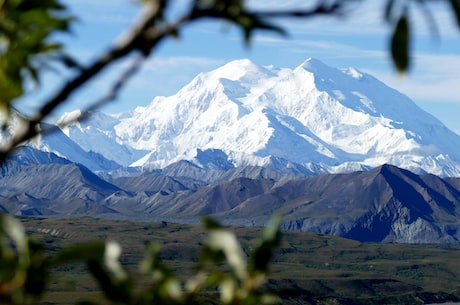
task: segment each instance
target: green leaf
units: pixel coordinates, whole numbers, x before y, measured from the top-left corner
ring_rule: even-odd
[[[249,263],[249,270],[251,274],[262,273],[266,274],[268,271],[268,266],[271,259],[277,247],[279,246],[281,238],[281,234],[279,228],[281,221],[281,214],[275,214],[272,218],[270,222],[266,227],[261,237],[257,242],[256,246],[250,258]]]
[[[460,1],[458,0],[450,0],[450,3],[453,11],[455,15],[458,27],[460,27]]]
[[[91,260],[86,263],[90,272],[98,282],[105,295],[108,299],[113,301],[117,303],[123,303],[128,304],[131,299],[130,288],[129,282],[127,279],[123,281],[118,281],[112,277],[112,275],[103,263],[93,260]]]
[[[17,300],[14,302],[21,302],[23,298],[23,288],[27,278],[27,271],[30,265],[30,260],[28,244],[28,240],[23,227],[19,221],[8,215],[0,214],[0,294],[0,298],[5,299],[11,298]]]
[[[101,241],[96,241],[80,244],[75,244],[61,250],[53,257],[52,262],[53,265],[59,265],[77,262],[84,262],[93,260],[100,261],[104,261],[105,248],[105,242]]]
[[[282,35],[286,34],[284,29],[270,22],[261,16],[246,9],[244,5],[246,1],[236,0],[230,0],[226,1],[220,0],[195,0],[193,12],[197,15],[216,18],[218,18],[234,24],[242,30],[246,45],[249,45],[254,31],[260,29],[275,32]]]
[[[29,293],[35,295],[40,295],[44,293],[46,288],[49,275],[49,266],[47,258],[43,244],[37,241],[33,240],[29,240],[30,264],[27,270],[27,276],[25,284],[25,290]]]
[[[58,265],[76,262],[81,262],[86,263],[88,269],[97,281],[107,298],[113,301],[120,302],[127,302],[130,298],[130,279],[118,261],[121,251],[119,244],[112,242],[107,242],[97,241],[81,244],[73,245],[58,252],[51,261],[53,265]]]
[[[31,79],[38,83],[40,71],[47,67],[50,58],[49,55],[61,50],[62,46],[52,42],[52,37],[58,32],[68,31],[71,23],[75,19],[67,14],[66,7],[58,0],[9,0],[0,2],[0,90],[1,94],[0,103],[1,108],[8,108],[14,100],[24,94],[25,83]]]
[[[142,260],[139,266],[140,272],[143,274],[149,274],[153,273],[158,269],[161,264],[161,261],[158,256],[160,250],[160,246],[156,243],[151,243],[147,246],[145,258]]]
[[[53,265],[58,265],[76,262],[98,262],[104,265],[105,268],[112,273],[116,280],[126,280],[127,274],[121,266],[119,260],[121,249],[118,243],[112,242],[95,241],[86,243],[73,245],[62,250],[55,255],[51,261]]]
[[[208,239],[206,245],[211,249],[215,251],[224,253],[227,262],[236,276],[240,279],[244,279],[247,275],[246,265],[246,258],[236,237],[233,233],[226,229],[213,229],[209,231]]]
[[[233,278],[229,277],[224,277],[224,278],[220,280],[220,290],[221,300],[224,304],[228,304],[232,302],[234,300],[237,288],[238,288],[237,284]]]
[[[0,238],[2,238],[0,250],[7,250],[8,248],[13,249],[7,246],[12,244],[16,250],[18,257],[19,263],[27,266],[29,262],[28,240],[23,227],[19,221],[12,217],[8,215],[0,214]]]
[[[202,221],[206,229],[209,230],[223,228],[223,227],[220,223],[213,219],[209,217],[204,217],[203,216]]]
[[[121,265],[119,260],[121,253],[121,247],[118,243],[109,241],[105,243],[104,260],[104,264],[107,269],[112,273],[115,279],[119,281],[123,281],[127,279],[127,275],[125,271]]]
[[[406,12],[404,12],[400,17],[396,25],[392,36],[391,43],[391,53],[393,62],[398,72],[403,73],[407,71],[410,65],[410,56],[409,58],[410,50],[409,39],[410,37],[409,24]]]

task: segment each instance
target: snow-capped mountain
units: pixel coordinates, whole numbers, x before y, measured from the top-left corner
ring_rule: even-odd
[[[63,133],[76,142],[86,151],[94,151],[104,156],[110,160],[113,160],[124,166],[128,166],[142,157],[150,151],[144,150],[137,150],[122,142],[120,138],[115,131],[114,127],[121,123],[118,116],[114,115],[110,115],[100,112],[92,112],[88,115],[88,119],[78,121],[78,119],[82,114],[80,110],[76,110],[65,114],[58,120],[57,125],[62,127]],[[76,122],[67,126],[67,122],[72,122]]]
[[[33,161],[32,163],[61,163],[56,158],[60,157],[72,162],[82,164],[93,172],[102,173],[113,171],[122,167],[117,161],[105,157],[101,154],[90,149],[86,149],[82,148],[81,142],[77,143],[65,134],[57,127],[47,123],[41,123],[40,127],[44,133],[42,133],[20,146],[12,156],[13,159],[18,158],[26,160]],[[5,143],[19,130],[23,128],[26,122],[21,115],[14,111],[12,111],[8,127],[6,130],[0,131],[0,146]],[[37,153],[36,150],[47,153],[51,153],[55,158],[50,155]],[[33,148],[33,149],[26,149],[25,146]],[[94,140],[94,135],[89,135]],[[0,120],[3,119],[0,113]]]
[[[85,150],[78,144],[59,130],[59,128],[49,135],[40,135],[28,142],[28,146],[32,147],[39,150],[55,154],[60,157],[65,158],[75,163],[82,164],[92,171],[95,172],[106,172],[118,169],[122,166],[114,160],[106,158],[101,154],[92,150]],[[47,128],[46,125],[41,124],[43,128]]]
[[[262,165],[272,162],[273,158],[285,160],[285,164],[295,164],[330,172],[339,172],[374,167],[387,163],[418,172],[427,172],[439,175],[460,176],[460,136],[451,131],[433,116],[422,110],[406,96],[391,88],[369,75],[352,68],[342,69],[331,68],[316,59],[309,59],[294,69],[258,66],[248,60],[244,59],[231,62],[213,71],[200,74],[173,96],[157,97],[148,105],[120,115],[106,115],[98,113],[90,120],[65,127],[63,132],[85,150],[96,152],[120,164],[152,168],[162,168],[180,160],[196,160],[197,153],[208,150],[226,154],[227,160],[235,165]]]

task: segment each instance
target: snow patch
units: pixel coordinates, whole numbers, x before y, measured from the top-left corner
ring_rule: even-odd
[[[193,160],[199,151],[217,150],[228,156],[228,161],[235,165],[262,165],[273,158],[281,158],[289,162],[318,170],[335,172],[367,168],[387,163],[406,168],[418,167],[422,171],[460,176],[460,136],[446,128],[440,121],[419,108],[407,97],[369,75],[352,68],[340,69],[332,68],[315,59],[310,58],[294,69],[269,66],[261,67],[246,59],[233,61],[215,70],[197,75],[191,82],[172,96],[154,98],[149,105],[137,108],[130,112],[114,115],[96,114],[98,119],[72,124],[64,129],[69,137],[87,152],[93,151],[127,166],[163,167],[180,160]],[[72,119],[79,115],[78,111],[64,115],[63,119]]]
[[[348,75],[354,78],[359,80],[363,78],[363,74],[354,68],[350,67],[351,68],[342,69],[343,72]]]

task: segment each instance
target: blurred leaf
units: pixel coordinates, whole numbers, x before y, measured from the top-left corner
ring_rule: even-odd
[[[245,42],[248,46],[252,37],[253,32],[258,29],[272,31],[284,36],[286,33],[284,29],[260,18],[255,15],[251,14],[247,14],[239,16],[235,21],[241,28],[243,31]]]
[[[191,293],[195,293],[199,291],[198,290],[202,288],[207,278],[207,273],[204,272],[199,270],[195,275],[188,279],[185,286],[186,290]]]
[[[82,262],[91,263],[96,262],[99,264],[103,265],[104,269],[111,273],[115,280],[124,281],[127,277],[126,273],[119,262],[119,258],[121,253],[121,249],[118,243],[112,242],[94,241],[96,242],[91,242],[82,244],[78,244],[65,248],[57,253],[52,260],[52,264],[57,265],[66,264],[76,262]]]
[[[10,117],[10,110],[9,103],[1,98],[0,99],[0,126],[2,131],[6,130],[7,126],[7,123]]]
[[[280,304],[281,302],[281,301],[280,297],[274,294],[268,293],[264,293],[260,298],[261,303],[264,304]]]
[[[0,299],[11,299],[11,303],[21,303],[24,295],[22,289],[27,278],[27,272],[30,260],[29,255],[27,238],[23,227],[20,222],[11,216],[0,213],[0,295]]]
[[[255,14],[252,13],[244,7],[245,1],[237,0],[197,0],[195,2],[194,11],[199,15],[222,19],[230,22],[239,27],[243,32],[243,36],[246,44],[248,45],[255,30],[265,30],[275,32],[282,35],[286,34],[284,29]]]
[[[65,6],[61,4],[59,0],[2,0],[0,4],[0,90],[2,93],[0,99],[0,106],[3,109],[9,107],[12,101],[24,94],[24,90],[25,82],[31,79],[38,83],[40,70],[44,68],[43,64],[52,58],[47,56],[53,52],[59,52],[62,46],[51,41],[52,35],[59,31],[68,31],[70,24],[74,19],[67,14]],[[43,57],[48,57],[47,60],[38,60]]]
[[[125,280],[120,282],[113,278],[112,279],[112,275],[106,267],[101,261],[91,260],[86,263],[90,272],[98,282],[105,295],[108,299],[118,303],[124,303],[129,304],[129,301],[131,298],[129,282]]]
[[[47,258],[43,244],[42,244],[37,241],[33,240],[29,240],[30,264],[27,270],[27,278],[25,284],[25,290],[29,293],[35,295],[40,295],[44,293],[46,288],[49,277],[49,266]]]
[[[209,217],[203,217],[202,220],[203,223],[205,228],[208,230],[217,229],[223,228],[223,227],[220,223],[213,219]]]
[[[53,257],[52,262],[53,265],[59,265],[77,262],[83,262],[96,260],[97,261],[104,262],[105,246],[105,242],[101,241],[95,241],[82,244],[75,244],[61,250]]]
[[[116,280],[123,281],[127,279],[127,274],[123,268],[120,263],[121,247],[118,243],[110,241],[105,243],[104,260],[104,264],[107,269],[112,273]]]
[[[281,221],[281,215],[275,214],[270,221],[270,223],[266,226],[260,239],[258,240],[254,250],[250,258],[249,265],[249,270],[251,274],[262,273],[267,273],[269,263],[277,247],[279,246],[281,238],[281,234],[279,228]]]
[[[205,244],[201,250],[199,259],[202,264],[210,263],[213,264],[218,264],[224,261],[226,257],[224,252],[220,249],[216,249]]]
[[[52,261],[53,265],[59,265],[77,262],[81,262],[86,263],[88,269],[97,281],[107,297],[113,301],[127,302],[130,298],[130,280],[126,273],[119,262],[119,258],[121,251],[120,247],[117,243],[111,242],[95,241],[95,242],[73,245],[60,251],[53,257]]]
[[[246,259],[244,253],[241,248],[239,243],[233,233],[225,229],[213,229],[209,231],[208,239],[206,245],[211,249],[215,251],[221,251],[225,256],[227,262],[236,276],[243,281],[247,276],[246,263]]]
[[[159,256],[160,246],[156,243],[150,243],[147,247],[145,258],[140,263],[139,267],[140,273],[146,275],[150,275],[154,281],[158,281],[164,278],[171,273],[169,269],[164,265]]]
[[[237,284],[236,284],[235,280],[229,277],[224,277],[224,278],[220,280],[220,286],[221,300],[224,304],[228,304],[232,302],[234,300],[237,288]]]
[[[98,302],[92,301],[83,300],[81,301],[76,301],[75,305],[76,304],[77,305],[99,305],[99,303]]]
[[[174,300],[178,302],[183,298],[182,290],[181,286],[179,282],[175,277],[171,276],[170,276],[165,279],[161,286],[161,291],[163,298],[171,300]]]
[[[460,28],[460,1],[458,0],[450,0],[450,2],[451,6],[456,18],[457,24]]]
[[[406,12],[404,12],[400,17],[396,25],[392,36],[391,43],[391,53],[393,62],[398,72],[403,73],[407,71],[409,67],[410,63],[410,59],[409,40],[410,36],[408,20]]]
[[[12,245],[17,253],[18,263],[27,266],[29,262],[28,244],[28,240],[23,227],[21,223],[13,217],[5,214],[0,214],[0,237],[2,237],[3,241],[0,246],[0,249],[7,251],[9,248],[10,250],[14,249],[8,246]]]

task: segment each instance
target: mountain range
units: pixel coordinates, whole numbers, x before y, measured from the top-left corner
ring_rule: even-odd
[[[343,174],[324,174],[312,176],[305,176],[290,174],[284,175],[268,167],[250,166],[226,170],[198,168],[190,162],[180,162],[161,170],[139,172],[128,176],[103,179],[81,165],[56,156],[51,153],[42,152],[29,147],[23,147],[2,166],[0,184],[0,211],[20,215],[46,215],[50,216],[89,215],[113,218],[197,223],[202,215],[210,215],[229,225],[248,226],[264,226],[275,211],[283,215],[282,229],[314,232],[340,236],[361,241],[423,243],[437,243],[441,242],[458,243],[460,239],[460,178],[443,178],[430,174],[418,175],[391,165],[383,165],[370,170]],[[203,178],[211,182],[199,180],[198,176]]]
[[[275,211],[282,212],[284,229],[332,234],[362,241],[427,243],[438,242],[460,242],[460,178],[460,143],[460,136],[446,128],[439,120],[421,109],[407,97],[372,77],[353,68],[339,69],[329,67],[315,59],[309,59],[294,69],[258,66],[248,60],[233,61],[213,71],[200,74],[173,96],[155,97],[149,105],[124,113],[111,115],[93,111],[88,120],[78,120],[81,111],[66,113],[56,124],[62,127],[54,133],[36,138],[18,149],[0,168],[0,211],[22,215],[96,215],[105,217],[186,222],[198,222],[201,215],[211,215],[228,224],[257,226],[264,225]],[[0,142],[8,135],[1,134]]]
[[[68,125],[63,128],[63,133],[85,150],[94,152],[121,165],[148,169],[163,168],[182,159],[197,162],[197,150],[208,151],[207,156],[213,159],[209,150],[218,152],[218,159],[222,159],[222,153],[226,154],[226,160],[236,167],[248,165],[262,166],[276,159],[288,164],[296,164],[313,173],[338,173],[372,168],[387,163],[419,173],[430,173],[443,176],[460,176],[460,136],[447,128],[437,119],[421,109],[406,96],[391,88],[369,75],[352,68],[342,69],[331,68],[316,59],[309,59],[294,69],[258,66],[247,60],[233,61],[211,72],[201,73],[174,95],[166,97],[156,97],[149,105],[116,115],[93,113],[89,120]],[[63,126],[65,121],[73,120],[80,114],[76,112],[65,114],[57,123]],[[58,152],[61,146],[57,143],[47,143],[48,151]]]

